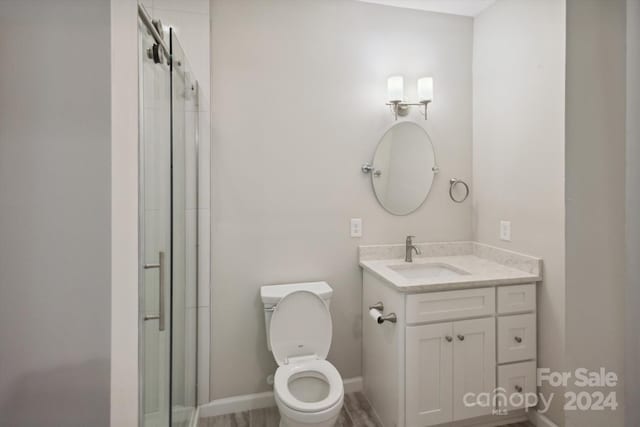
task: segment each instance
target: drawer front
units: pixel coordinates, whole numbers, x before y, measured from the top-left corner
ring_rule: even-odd
[[[494,314],[495,310],[495,292],[494,288],[481,288],[479,289],[474,289],[416,294],[408,295],[406,311],[408,324],[474,317]]]
[[[529,401],[528,403],[526,394],[533,397],[536,393],[536,362],[534,361],[498,366],[498,387],[504,389],[506,401],[498,400],[499,409],[508,409],[506,410],[521,409],[530,406],[535,406],[535,402]]]
[[[507,363],[527,360],[536,358],[536,318],[535,314],[524,314],[498,317],[498,363]]]
[[[502,314],[531,311],[535,311],[536,307],[536,284],[526,284],[528,285],[504,286],[497,288],[498,313]]]

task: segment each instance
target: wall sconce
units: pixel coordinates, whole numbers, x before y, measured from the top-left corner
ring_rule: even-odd
[[[390,105],[397,121],[398,116],[405,116],[408,114],[410,106],[424,106],[424,118],[427,119],[427,112],[428,104],[433,101],[433,77],[425,77],[418,79],[417,85],[418,99],[418,103],[412,103],[404,102],[404,81],[403,76],[392,76],[388,78],[387,86],[388,92],[388,101],[386,105]]]

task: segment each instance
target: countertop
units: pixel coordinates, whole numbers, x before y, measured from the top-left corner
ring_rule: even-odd
[[[422,251],[422,256],[414,256],[413,263],[405,263],[404,258],[404,245],[380,245],[360,247],[360,266],[365,270],[380,278],[397,291],[405,293],[417,293],[530,283],[541,282],[542,259],[474,242],[449,242],[447,243],[428,243],[416,244]],[[389,267],[396,266],[408,266],[422,264],[444,264],[450,266],[464,274],[452,276],[409,279]],[[401,253],[402,257],[396,256]]]

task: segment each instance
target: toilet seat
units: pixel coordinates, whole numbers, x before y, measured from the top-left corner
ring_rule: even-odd
[[[329,351],[332,335],[332,323],[329,310],[322,298],[312,292],[304,290],[299,290],[286,295],[275,307],[272,315],[270,329],[270,342],[273,355],[279,366],[287,364],[290,358],[295,358],[305,356],[314,356],[318,359],[325,359]]]
[[[275,374],[274,383],[274,390],[280,400],[288,407],[295,411],[312,413],[326,410],[342,402],[344,395],[344,389],[342,379],[338,371],[332,364],[325,360],[315,359],[289,363],[278,368]],[[291,391],[289,385],[290,379],[295,376],[320,376],[328,385],[328,395],[324,398],[315,402],[307,402],[299,400]]]

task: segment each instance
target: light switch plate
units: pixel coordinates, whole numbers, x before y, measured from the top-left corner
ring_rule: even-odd
[[[511,241],[511,222],[509,221],[501,220],[500,223],[500,239],[504,241]]]
[[[352,218],[350,224],[350,236],[353,237],[362,237],[362,219],[360,218]]]

